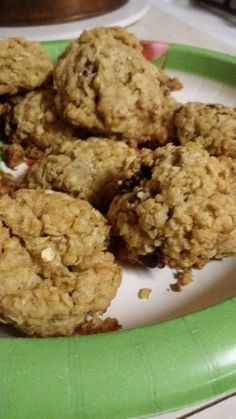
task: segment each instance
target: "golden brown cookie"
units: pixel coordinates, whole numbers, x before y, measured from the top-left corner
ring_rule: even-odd
[[[6,117],[5,132],[8,137],[10,142],[22,144],[25,147],[34,145],[43,149],[62,142],[66,139],[73,137],[74,129],[59,118],[54,101],[55,97],[55,94],[52,89],[48,88],[46,89],[41,89],[36,91],[30,92],[23,97],[18,97],[13,104],[11,110]]]
[[[16,189],[16,187],[17,187],[15,178],[10,174],[2,172],[0,172],[0,197],[5,194],[9,194],[13,193]]]
[[[211,259],[217,255],[220,248],[229,235],[236,228],[236,201],[233,193],[235,189],[235,162],[229,158],[218,159],[210,156],[200,145],[191,143],[184,146],[178,146],[168,145],[153,152],[145,150],[141,153],[141,158],[134,161],[129,177],[123,182],[120,188],[120,194],[115,197],[109,210],[108,217],[112,225],[114,234],[123,240],[123,247],[127,249],[127,255],[131,254],[133,258],[149,266],[162,266],[167,265],[173,268],[184,270],[194,267],[201,268]]]
[[[114,135],[137,144],[152,140],[160,144],[166,143],[172,135],[172,128],[169,119],[173,120],[173,114],[175,110],[174,101],[168,98],[172,88],[177,84],[170,84],[170,78],[160,69],[144,58],[139,41],[122,28],[115,28],[98,28],[83,32],[79,38],[71,43],[59,59],[54,72],[54,86],[57,91],[56,102],[60,115],[65,119],[76,126],[94,130],[106,136]]]
[[[29,169],[24,185],[33,189],[37,188],[52,189],[66,192],[76,197],[77,196],[88,201],[92,204],[98,207],[107,207],[117,192],[118,185],[118,181],[125,177],[128,166],[137,157],[137,152],[133,149],[123,142],[103,138],[90,138],[86,140],[66,141],[36,163]]]
[[[77,328],[86,322],[88,313],[92,317],[104,312],[115,295],[121,279],[121,269],[115,264],[113,256],[107,250],[109,227],[100,213],[91,207],[88,202],[72,198],[65,194],[48,191],[19,190],[12,199],[6,195],[0,198],[0,310],[1,318],[5,322],[13,325],[29,335],[49,336],[56,335],[64,336],[73,334]]]
[[[177,111],[175,118],[175,125],[177,129],[177,136],[181,144],[184,145],[190,141],[197,142],[203,145],[209,153],[211,155],[219,156],[222,155],[230,156],[234,158],[236,157],[236,109],[227,107],[222,105],[212,104],[205,104],[197,102],[189,102],[181,107],[179,111]]]
[[[220,259],[224,257],[235,256],[236,256],[236,227],[228,236],[226,240],[221,244],[218,250],[216,257]]]
[[[0,95],[9,94],[15,94],[21,91],[30,91],[42,85],[48,79],[52,72],[53,66],[49,56],[44,48],[37,42],[31,42],[21,38],[2,38],[0,41]]]

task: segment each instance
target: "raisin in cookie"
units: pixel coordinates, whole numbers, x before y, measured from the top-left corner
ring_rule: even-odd
[[[114,234],[119,238],[123,247],[123,258],[126,250],[128,260],[138,260],[149,266],[162,266],[167,265],[171,267],[184,270],[192,267],[201,268],[211,259],[218,255],[218,250],[227,239],[229,234],[235,229],[236,223],[235,176],[235,162],[230,158],[218,159],[209,155],[200,145],[191,143],[184,146],[167,145],[153,152],[146,150],[142,152],[141,157],[134,161],[129,177],[120,185],[120,194],[115,197],[109,210],[108,217],[112,225]]]
[[[169,94],[178,84],[172,83],[170,78],[160,69],[144,58],[142,54],[142,48],[135,36],[130,34],[121,28],[96,28],[92,30],[83,32],[79,38],[71,43],[59,59],[54,72],[54,86],[57,91],[56,100],[58,110],[62,117],[76,126],[94,130],[105,136],[116,136],[138,144],[148,141],[156,141],[158,145],[166,143],[173,134],[172,124],[173,116],[177,106],[174,99],[170,100]]]

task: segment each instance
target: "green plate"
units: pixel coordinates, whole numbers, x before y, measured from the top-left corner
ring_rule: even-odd
[[[234,297],[211,307],[173,320],[125,331],[84,337],[39,339],[25,338],[1,338],[0,346],[0,419],[80,419],[85,418],[108,419],[143,417],[180,408],[233,390],[236,386],[236,297]],[[190,72],[226,83],[236,87],[236,58],[210,51],[182,46],[172,45],[169,50],[166,63],[168,68]],[[44,43],[54,61],[67,44],[65,40]]]

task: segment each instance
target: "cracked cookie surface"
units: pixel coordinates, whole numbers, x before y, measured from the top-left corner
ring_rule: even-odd
[[[92,204],[98,207],[107,207],[117,192],[118,181],[123,178],[129,165],[136,157],[138,153],[133,149],[123,142],[99,138],[90,138],[86,140],[66,141],[33,165],[29,170],[23,184],[32,189],[39,188],[60,190],[89,201]]]
[[[234,158],[236,157],[236,108],[226,107],[222,105],[212,104],[205,104],[197,102],[189,102],[181,107],[176,113],[175,120],[175,125],[177,129],[177,136],[181,144],[185,146],[189,141],[201,143],[211,155],[219,156],[222,155],[230,156]]]
[[[109,210],[108,217],[112,225],[114,234],[120,238],[126,248],[128,259],[136,259],[149,266],[168,266],[179,269],[188,269],[192,267],[201,268],[211,259],[218,255],[219,249],[234,229],[236,224],[235,177],[235,162],[230,158],[225,157],[220,160],[211,156],[200,145],[191,143],[183,146],[168,145],[153,152],[144,150],[140,159],[136,159],[128,177],[121,186],[121,194],[115,197]]]
[[[56,144],[61,143],[66,139],[73,137],[74,131],[73,127],[72,127],[60,119],[57,112],[55,104],[55,94],[51,88],[30,92],[23,97],[19,97],[12,106],[6,117],[5,132],[8,137],[10,142],[23,144],[25,146],[35,145],[43,149]]]
[[[21,189],[11,199],[7,194],[0,198],[0,307],[1,319],[5,322],[13,325],[29,335],[49,336],[54,335],[64,336],[73,334],[79,326],[85,323],[87,315],[93,316],[104,312],[112,299],[115,295],[121,279],[121,269],[114,261],[113,255],[106,251],[108,242],[108,236],[109,228],[103,216],[86,202],[78,199],[74,199],[65,194],[48,191],[43,192]]]
[[[54,86],[57,91],[56,102],[59,112],[63,118],[76,126],[94,130],[105,136],[115,135],[137,144],[153,140],[160,144],[166,143],[173,134],[172,119],[177,106],[176,102],[169,97],[171,90],[179,87],[178,83],[173,83],[169,77],[160,69],[144,58],[139,42],[134,35],[127,33],[123,28],[96,28],[92,30],[83,32],[79,38],[71,43],[59,59],[54,72]]]
[[[9,94],[15,94],[21,91],[28,91],[40,86],[47,81],[53,70],[53,65],[47,52],[38,42],[31,42],[21,38],[9,38],[3,39],[0,39],[0,95]]]
[[[0,172],[0,197],[5,194],[9,194],[13,193],[16,189],[17,187],[15,178],[10,174],[2,172]]]

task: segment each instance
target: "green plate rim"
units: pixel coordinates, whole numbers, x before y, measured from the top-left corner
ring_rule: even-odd
[[[233,391],[236,387],[236,296],[210,307],[182,317],[156,324],[107,334],[80,337],[36,339],[28,338],[1,338],[0,346],[0,419],[74,419],[81,418],[112,419],[144,417],[173,410],[205,400],[227,392]],[[212,51],[181,45],[172,45],[167,53],[166,67],[190,72],[236,86],[236,57]],[[43,44],[54,59],[67,45],[69,41],[48,41]]]
[[[213,79],[232,86],[236,86],[236,73],[235,69],[236,61],[236,56],[234,56],[206,49],[184,45],[172,44],[170,48],[170,54],[167,53],[166,67],[170,69],[180,70],[199,75],[208,78]],[[161,61],[156,59],[155,63],[157,64]],[[181,61],[179,58],[181,55]]]

